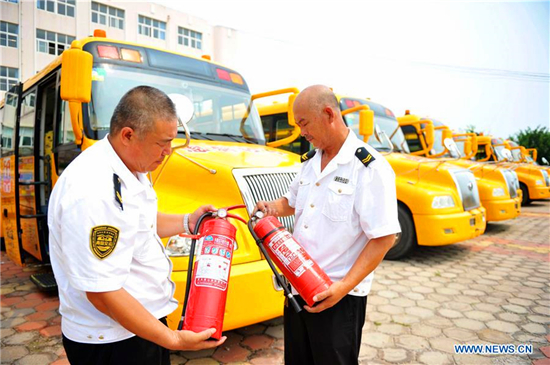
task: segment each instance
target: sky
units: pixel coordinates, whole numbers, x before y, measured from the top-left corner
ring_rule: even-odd
[[[337,93],[354,97],[367,97],[392,109],[396,116],[403,115],[407,108],[412,113],[437,119],[458,131],[472,125],[479,131],[506,138],[527,127],[549,126],[550,120],[550,12],[549,1],[528,2],[420,1],[326,1],[286,0],[226,1],[204,0],[166,1],[159,0],[154,2],[206,19],[212,25],[221,25],[238,30],[246,40],[237,56],[223,63],[244,75],[253,93],[294,86],[301,88],[314,84],[327,84]]]

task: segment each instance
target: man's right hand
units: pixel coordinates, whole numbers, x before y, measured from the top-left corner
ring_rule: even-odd
[[[278,211],[275,206],[274,202],[264,201],[258,201],[252,215],[253,215],[258,211],[264,212],[264,216],[277,216],[279,215]]]
[[[185,351],[190,350],[194,351],[199,350],[217,347],[225,342],[226,338],[224,335],[219,341],[207,341],[216,331],[215,329],[208,329],[198,333],[186,330],[178,331],[173,331],[174,335],[174,345],[169,347],[170,350],[178,350]]]

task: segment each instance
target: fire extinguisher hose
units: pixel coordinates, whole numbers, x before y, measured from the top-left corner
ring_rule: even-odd
[[[289,289],[285,284],[281,276],[274,265],[265,248],[262,243],[264,241],[258,237],[255,232],[252,225],[254,221],[259,217],[253,216],[249,221],[247,225],[251,234],[253,237],[260,250],[264,256],[275,276],[278,283],[283,289],[284,293],[296,313],[299,313],[302,309]]]
[[[189,258],[187,277],[186,288],[183,306],[182,313],[180,321],[178,325],[178,330],[182,330],[184,321],[185,312],[187,307],[190,290],[192,280],[193,270],[194,258],[196,243],[197,238],[193,238],[191,244]],[[214,212],[206,212],[199,217],[195,226],[193,234],[194,236],[198,236],[202,222],[206,218],[212,216]]]

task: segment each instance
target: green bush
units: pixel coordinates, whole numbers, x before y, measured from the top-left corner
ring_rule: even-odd
[[[521,130],[509,138],[520,145],[526,148],[536,148],[538,152],[537,162],[542,165],[542,157],[544,157],[550,161],[550,131],[548,127],[544,127],[539,125],[534,130],[529,127],[525,130]]]

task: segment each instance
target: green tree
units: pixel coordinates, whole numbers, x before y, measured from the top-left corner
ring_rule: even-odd
[[[538,152],[537,162],[542,165],[542,157],[544,157],[548,160],[550,160],[550,130],[546,126],[544,127],[539,125],[534,130],[529,127],[525,130],[521,130],[509,138],[520,145],[526,148],[536,148]]]
[[[468,125],[466,127],[465,133],[476,133],[474,134],[479,135],[480,132],[476,130],[476,126],[472,124]]]

